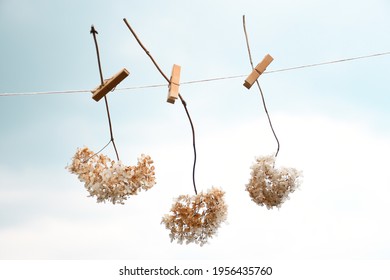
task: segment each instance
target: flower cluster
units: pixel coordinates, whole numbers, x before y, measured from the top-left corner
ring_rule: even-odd
[[[299,187],[300,183],[301,172],[300,172],[293,168],[284,168],[277,169],[274,167],[275,163],[275,157],[271,156],[266,156],[264,157],[257,157],[255,162],[251,168],[251,177],[250,182],[246,185],[246,189],[254,202],[261,206],[265,205],[269,209],[275,206],[279,208],[284,201],[288,198],[289,193],[293,192]]]
[[[183,244],[184,239],[187,244],[193,242],[202,246],[216,233],[222,222],[225,222],[227,217],[227,206],[224,201],[223,197],[225,193],[219,189],[214,187],[206,193],[201,193],[194,196],[182,195],[175,199],[175,203],[172,205],[171,212],[163,217],[162,222],[170,232],[171,242],[176,239],[179,244]]]
[[[85,147],[79,148],[74,156],[71,164],[67,168],[72,174],[77,174],[80,181],[85,183],[85,187],[91,196],[95,196],[98,202],[111,201],[113,204],[118,203],[123,204],[129,195],[135,195],[142,189],[147,190],[155,185],[155,175],[153,163],[149,155],[141,155],[136,166],[125,166],[120,161],[116,162],[101,154],[96,156],[93,151]]]

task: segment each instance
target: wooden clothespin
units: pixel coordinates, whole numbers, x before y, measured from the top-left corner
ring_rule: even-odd
[[[180,76],[181,66],[179,65],[174,64],[172,69],[172,73],[170,78],[169,89],[168,93],[167,102],[174,104],[176,99],[178,98],[179,92]]]
[[[92,98],[96,101],[98,101],[114,88],[123,80],[129,75],[129,73],[127,69],[123,68],[123,69],[109,79],[104,81],[104,83],[93,90],[91,91],[93,94]]]
[[[250,89],[255,82],[259,77],[266,69],[271,62],[273,61],[273,57],[271,55],[267,54],[259,64],[254,68],[252,72],[246,79],[243,85],[248,89]]]

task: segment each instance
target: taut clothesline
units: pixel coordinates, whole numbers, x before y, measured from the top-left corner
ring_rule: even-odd
[[[310,68],[327,65],[340,63],[382,56],[390,55],[390,51],[386,52],[378,53],[368,55],[352,57],[329,61],[298,66],[266,71],[262,74],[272,74],[281,72],[292,71],[306,68]],[[66,94],[87,93],[91,93],[92,90],[86,89],[84,90],[75,90],[53,91],[24,92],[14,93],[0,93],[0,97],[11,96],[17,96],[40,95],[49,95]],[[238,75],[230,76],[218,77],[203,79],[188,81],[181,82],[180,85],[193,84],[211,82],[223,80],[227,80],[234,79],[243,78],[247,76],[247,74],[243,75]],[[134,87],[117,88],[116,91],[121,91],[142,89],[153,88],[165,87],[169,84],[154,84],[154,85],[132,86]]]

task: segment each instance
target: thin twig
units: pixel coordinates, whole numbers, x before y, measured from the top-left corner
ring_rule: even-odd
[[[189,121],[191,126],[192,133],[193,139],[193,143],[194,159],[192,176],[194,189],[196,196],[197,194],[197,190],[195,180],[195,170],[197,158],[196,148],[195,139],[195,131],[193,123],[188,110],[187,108],[187,104],[181,95],[179,93],[179,97],[183,105]]]
[[[111,141],[113,145],[116,155],[118,161],[120,160],[119,157],[119,156],[114,139],[112,126],[110,114],[108,102],[108,100],[106,96],[104,96],[104,99],[106,108],[107,116],[108,116],[109,128],[110,133]]]
[[[100,75],[101,85],[105,84],[104,83],[104,80],[102,70],[98,45],[96,35],[98,33],[92,24],[90,33],[92,34],[94,39],[97,56],[99,71]],[[114,139],[112,126],[110,114],[109,109],[108,101],[106,96],[104,96],[104,98],[106,109],[108,119],[110,135],[110,142],[108,143],[112,142],[116,155],[118,161],[120,160],[119,157],[119,156],[115,143]],[[104,149],[107,145],[103,148]]]
[[[194,159],[193,168],[193,175],[192,177],[195,194],[197,194],[197,190],[195,180],[195,172],[197,156],[195,140],[195,131],[193,123],[188,110],[187,108],[187,104],[182,96],[179,93],[179,97],[185,110],[187,116],[191,126],[193,142]],[[137,35],[128,22],[126,18],[123,19],[123,20],[130,31],[138,43],[144,51],[149,57],[152,61],[156,68],[169,84],[170,80],[161,69],[150,53],[142,43],[140,39],[139,39]]]
[[[256,80],[256,83],[260,92],[264,109],[266,113],[270,127],[277,143],[277,150],[275,154],[275,156],[276,158],[278,154],[280,149],[280,143],[273,127],[270,116],[268,112],[265,100],[264,95],[260,86],[260,84],[258,80]],[[243,15],[243,27],[245,35],[246,42],[249,58],[252,69],[253,71],[254,67],[251,54],[249,41],[246,29],[245,15]]]
[[[245,15],[243,15],[243,25],[245,37],[247,49],[248,50],[250,65],[251,63],[252,71],[254,68],[254,66],[251,54],[250,46],[249,41],[249,37],[248,39],[246,28]]]
[[[111,139],[108,143],[97,152],[95,153],[91,156],[85,160],[84,161],[83,163],[85,163],[89,161],[89,160],[97,155],[103,151],[112,141]]]
[[[123,20],[133,35],[135,39],[136,39],[138,43],[145,52],[149,57],[152,61],[160,73],[165,79],[168,83],[170,83],[170,79],[168,79],[168,78],[161,69],[154,59],[150,53],[144,46],[138,37],[135,32],[131,27],[129,23],[128,23],[126,18],[123,19]]]

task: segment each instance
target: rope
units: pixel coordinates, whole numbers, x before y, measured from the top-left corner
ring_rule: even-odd
[[[378,53],[367,55],[341,59],[323,62],[291,67],[279,69],[274,70],[266,71],[262,74],[273,74],[275,73],[291,71],[322,66],[359,60],[382,56],[390,55],[390,51],[386,52]],[[91,93],[91,91],[87,89],[83,90],[74,90],[52,91],[23,92],[15,93],[0,93],[0,97],[11,96],[18,96],[41,95],[51,95],[83,93]],[[226,80],[236,79],[240,78],[247,77],[247,74],[243,75],[237,75],[211,78],[203,79],[188,81],[181,82],[181,85],[202,83]],[[129,91],[133,90],[155,88],[166,87],[168,84],[156,84],[152,85],[145,85],[122,88],[115,89],[117,91]]]

